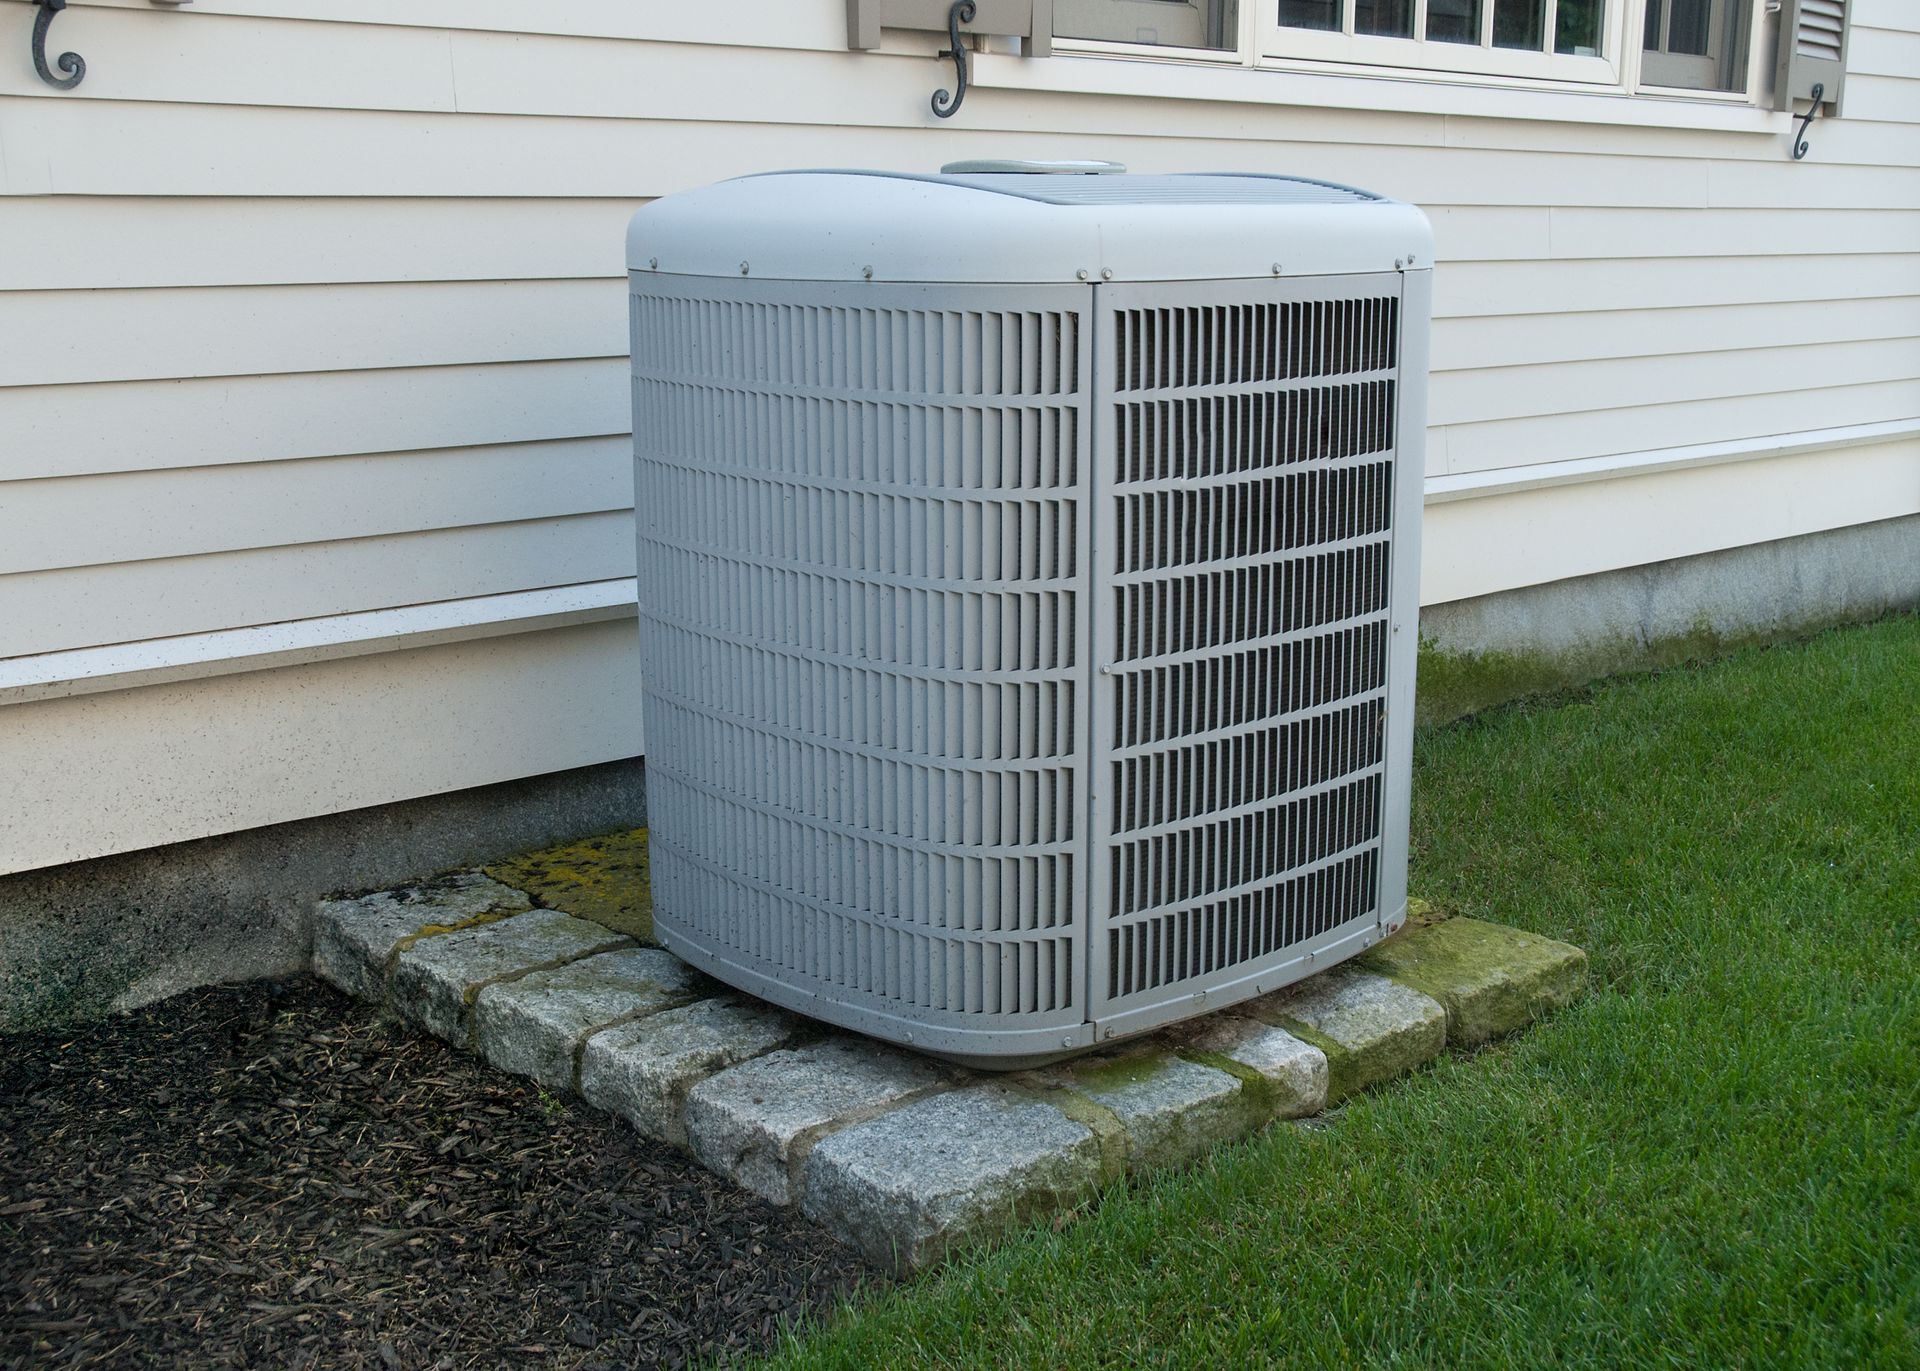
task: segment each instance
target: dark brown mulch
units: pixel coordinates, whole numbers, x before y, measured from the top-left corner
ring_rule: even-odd
[[[673,1152],[642,1143],[619,1121],[482,1066],[309,980],[198,991],[68,1035],[0,1039],[0,1367],[150,1365],[282,1367],[671,1366],[763,1348],[787,1319],[824,1310],[871,1272],[805,1222],[760,1203]]]

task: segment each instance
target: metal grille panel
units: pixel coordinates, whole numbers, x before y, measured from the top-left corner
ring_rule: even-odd
[[[655,901],[663,936],[778,998],[858,1026],[913,1024],[1000,1032],[1084,1025],[1086,655],[1085,393],[1092,343],[1083,333],[1086,290],[797,285],[635,276],[632,295],[636,472]]]
[[[1096,1017],[1114,1018],[1201,997],[1211,987],[1241,982],[1378,921],[1386,781],[1387,640],[1396,494],[1399,280],[1390,276],[1238,287],[1214,302],[1161,287],[1117,287],[1103,306],[1100,367],[1113,392],[1098,452],[1100,582],[1093,587],[1105,661],[1095,702],[1102,785],[1094,807],[1096,942]]]

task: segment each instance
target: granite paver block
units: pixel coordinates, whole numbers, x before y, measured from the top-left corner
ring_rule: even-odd
[[[392,954],[402,941],[424,929],[460,925],[477,918],[516,913],[532,907],[526,895],[476,872],[467,872],[415,886],[383,891],[352,899],[322,901],[315,909],[313,964],[315,974],[356,998],[378,1001],[383,997]]]
[[[1091,1194],[1102,1178],[1102,1148],[1093,1130],[1051,1105],[1007,1086],[984,1084],[922,1099],[824,1137],[811,1151],[803,1166],[802,1211],[878,1264],[899,1274],[925,1269],[956,1248],[1004,1232],[1039,1215],[1075,1205]]]
[[[1184,1165],[1221,1143],[1241,1137],[1265,1120],[1243,1089],[1243,1082],[1234,1074],[1160,1050],[1077,1062],[1047,1073],[1055,1083],[1089,1098],[1113,1114],[1127,1137],[1127,1170],[1134,1174]]]
[[[833,1128],[855,1122],[906,1096],[940,1087],[955,1074],[923,1058],[887,1049],[864,1039],[845,1037],[769,1054],[722,1071],[693,1087],[686,1097],[684,1121],[691,1153],[709,1168],[775,1204],[790,1205],[797,1199],[800,1165],[815,1142]]]
[[[1247,1012],[1305,1039],[1325,1052],[1329,1069],[1328,1103],[1407,1072],[1431,1059],[1445,1047],[1447,1013],[1434,999],[1387,978],[1346,965],[1332,968],[1277,994],[1247,1003]]]
[[[1585,982],[1588,956],[1578,947],[1512,928],[1462,916],[1406,931],[1359,958],[1361,965],[1436,999],[1446,1009],[1448,1038],[1457,1045],[1472,1046],[1514,1031],[1575,999]]]
[[[1265,1086],[1263,1105],[1268,1118],[1297,1119],[1319,1113],[1326,1106],[1329,1078],[1328,1058],[1322,1050],[1283,1029],[1234,1014],[1218,1014],[1177,1027],[1169,1036],[1184,1049],[1223,1058],[1257,1073]]]
[[[704,993],[717,993],[716,986],[670,953],[656,948],[629,948],[601,953],[480,989],[473,1002],[474,1041],[480,1054],[495,1067],[531,1077],[553,1090],[573,1089],[578,1047],[590,1033],[624,1019],[677,1006]]]
[[[427,938],[403,948],[389,978],[390,1000],[397,1013],[445,1040],[463,1046],[468,1045],[471,1006],[476,993],[488,983],[631,944],[631,940],[597,925],[556,911],[535,910],[491,923]]]
[[[800,1019],[744,996],[727,995],[664,1011],[589,1036],[581,1055],[580,1090],[586,1101],[626,1119],[644,1136],[685,1148],[687,1135],[682,1113],[687,1092],[701,1081],[729,1067],[789,1045],[806,1031]]]

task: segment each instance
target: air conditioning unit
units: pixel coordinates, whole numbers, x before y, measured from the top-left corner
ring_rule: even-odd
[[[664,945],[725,982],[819,1019],[979,1066],[1029,1065],[1268,992],[1365,949],[1404,920],[1432,237],[1418,209],[1339,184],[1262,174],[1127,175],[1101,164],[954,164],[939,175],[817,170],[750,177],[667,197],[635,215],[628,236],[645,724],[656,926]]]

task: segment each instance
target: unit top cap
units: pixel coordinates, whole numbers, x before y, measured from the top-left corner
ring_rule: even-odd
[[[1114,162],[950,162],[939,175],[860,170],[801,170],[748,176],[664,197],[636,213],[628,230],[628,267],[679,275],[769,278],[781,280],[976,283],[1136,282],[1333,275],[1430,267],[1431,230],[1419,209],[1371,192],[1320,180],[1258,173],[1128,174]]]

